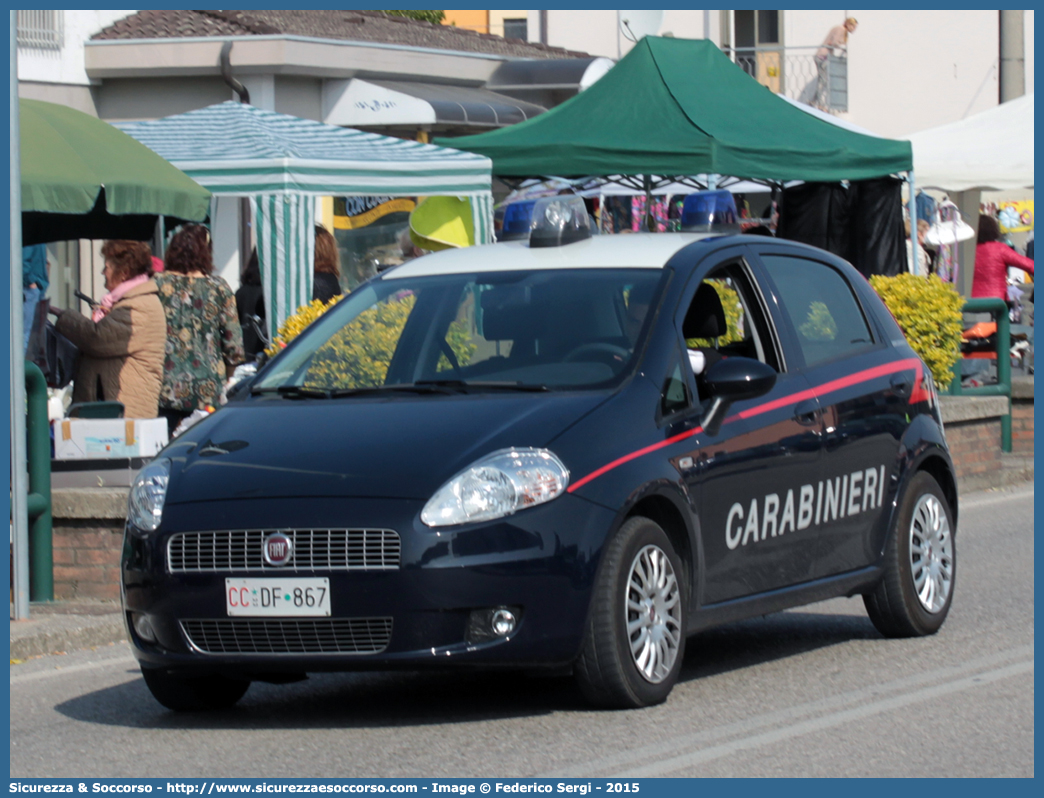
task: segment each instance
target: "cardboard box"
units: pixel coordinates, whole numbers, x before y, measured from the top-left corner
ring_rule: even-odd
[[[147,419],[77,419],[58,419],[54,423],[55,460],[86,459],[133,458],[137,457],[150,458],[159,452],[168,442],[168,431],[167,420],[163,418]]]

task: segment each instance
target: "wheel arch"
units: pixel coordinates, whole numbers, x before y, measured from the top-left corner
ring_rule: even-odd
[[[933,477],[942,490],[952,513],[955,532],[958,518],[958,490],[953,465],[946,449],[934,442],[920,437],[910,443],[911,456],[905,460],[900,460],[898,475],[898,484],[894,493],[888,501],[885,522],[875,546],[876,553],[879,557],[884,555],[890,540],[895,531],[902,505],[912,480],[922,471]]]
[[[955,526],[958,518],[958,490],[955,476],[951,464],[935,450],[925,456],[917,465],[913,472],[924,471],[930,474],[940,486],[950,506]]]
[[[636,516],[646,517],[658,524],[664,531],[681,560],[685,569],[684,580],[688,590],[689,607],[693,606],[696,595],[698,567],[700,560],[697,549],[696,537],[686,520],[684,512],[678,507],[675,501],[660,493],[652,493],[641,498],[630,507],[623,521]]]

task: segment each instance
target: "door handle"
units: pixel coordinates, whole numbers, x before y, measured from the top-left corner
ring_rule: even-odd
[[[819,402],[813,399],[804,401],[797,404],[794,410],[794,417],[797,422],[805,426],[810,426],[816,424],[819,420],[821,413],[821,408]]]

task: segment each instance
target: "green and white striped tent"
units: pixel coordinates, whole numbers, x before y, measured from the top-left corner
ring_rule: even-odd
[[[314,252],[315,197],[372,195],[395,196],[454,196],[470,198],[477,244],[492,241],[491,160],[475,154],[326,124],[264,110],[229,100],[209,107],[153,121],[121,124],[117,126],[176,166],[217,196],[249,197],[254,216],[260,266],[270,331],[274,334],[281,322],[311,298]]]

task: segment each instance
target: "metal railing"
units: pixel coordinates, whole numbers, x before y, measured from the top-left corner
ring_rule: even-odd
[[[47,406],[47,387],[44,374],[34,362],[25,361],[27,459],[28,479],[27,509],[29,521],[30,599],[35,602],[52,601],[54,597],[53,584],[53,544],[51,486],[51,448]]]
[[[52,50],[59,50],[63,47],[64,35],[64,12],[60,10],[17,10],[17,45],[21,48],[28,48]]]
[[[949,395],[989,395],[1006,397],[1008,402],[1008,413],[1001,416],[1001,452],[1012,452],[1011,385],[1010,324],[1007,303],[1001,298],[976,298],[966,300],[963,309],[963,313],[991,313],[997,326],[996,343],[996,357],[997,383],[972,387],[962,386],[961,359],[955,364],[955,376],[949,388]]]
[[[837,48],[823,58],[818,57],[823,48],[819,46],[797,47],[782,47],[775,44],[755,47],[739,48],[724,47],[723,51],[749,75],[772,91],[831,113],[847,112],[848,106],[847,54],[842,48]]]

